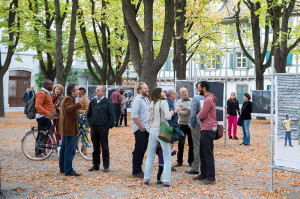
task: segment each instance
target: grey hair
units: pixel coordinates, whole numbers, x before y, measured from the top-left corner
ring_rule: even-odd
[[[167,89],[166,96],[167,97],[169,97],[173,94],[174,90],[173,89],[169,89],[168,91]]]
[[[115,90],[119,90],[121,88],[119,86],[115,86]]]

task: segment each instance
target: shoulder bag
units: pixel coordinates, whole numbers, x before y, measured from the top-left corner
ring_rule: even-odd
[[[160,126],[159,131],[158,138],[167,143],[171,143],[172,142],[173,132],[173,127],[168,126],[167,124],[161,121],[161,99],[160,101],[159,108],[160,122]]]

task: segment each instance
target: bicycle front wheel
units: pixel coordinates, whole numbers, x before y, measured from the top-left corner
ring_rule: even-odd
[[[77,144],[77,148],[81,156],[85,159],[89,161],[92,161],[92,157],[93,147],[91,137],[91,132],[89,131],[84,131],[86,132],[81,132],[78,136]]]
[[[54,149],[54,139],[51,135],[46,133],[47,132],[40,132],[40,134],[39,134],[37,129],[32,129],[32,130],[26,133],[21,142],[22,142],[22,151],[25,156],[31,160],[43,160],[49,157],[52,153]]]

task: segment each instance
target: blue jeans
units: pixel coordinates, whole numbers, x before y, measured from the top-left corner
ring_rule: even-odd
[[[250,144],[250,131],[249,127],[250,127],[251,120],[243,120],[242,124],[243,134],[243,144],[248,145]]]
[[[292,146],[291,139],[291,131],[285,131],[285,147],[287,144],[287,138],[289,141],[289,146]]]
[[[158,143],[159,142],[162,148],[163,154],[164,163],[163,170],[163,182],[170,182],[171,168],[171,159],[172,145],[171,143],[167,143],[159,139],[158,136],[159,131],[157,130],[152,130],[154,131],[150,131],[149,140],[148,152],[145,169],[144,179],[146,180],[150,180],[151,176],[151,173],[155,156]]]
[[[72,162],[74,158],[76,150],[77,136],[63,136],[62,141],[59,157],[59,164],[60,172],[65,173],[65,175],[71,174],[74,171],[72,167]]]

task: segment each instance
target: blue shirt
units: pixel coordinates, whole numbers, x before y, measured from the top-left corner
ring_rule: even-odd
[[[146,129],[147,132],[149,132],[148,123],[149,114],[148,109],[150,102],[148,98],[143,96],[139,94],[133,99],[132,106],[131,114],[132,126],[133,132],[135,132],[140,129],[139,128],[137,124],[132,120],[136,118],[139,119],[142,124]]]
[[[192,128],[196,127],[200,128],[200,124],[201,122],[197,116],[197,115],[200,111],[202,107],[201,106],[200,100],[205,100],[205,97],[200,95],[195,95],[193,99],[192,100],[191,104],[191,108],[189,124]]]
[[[169,109],[170,111],[173,110],[174,112],[173,116],[172,117],[170,121],[169,119],[169,124],[172,126],[174,126],[176,121],[177,124],[178,120],[178,116],[176,112],[175,114],[175,110],[174,103],[170,98],[166,98],[166,102],[167,101],[169,105]]]

